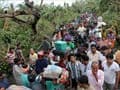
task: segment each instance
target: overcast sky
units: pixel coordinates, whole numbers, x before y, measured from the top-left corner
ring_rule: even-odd
[[[68,3],[70,5],[77,0],[44,0],[44,4],[47,4],[54,3],[54,5],[59,5],[63,6],[65,4],[63,3]],[[18,3],[19,4],[24,2],[24,0],[7,0],[3,3],[0,1],[1,2],[3,6],[7,7],[7,6],[11,4],[9,3],[13,3],[15,7]],[[41,0],[31,0],[29,1],[34,1],[36,5],[37,4],[41,4],[40,3]]]

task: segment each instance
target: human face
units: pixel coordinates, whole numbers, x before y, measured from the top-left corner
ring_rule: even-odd
[[[11,48],[10,53],[14,53],[14,49],[12,49]]]
[[[82,63],[85,65],[89,64],[88,63],[88,61],[84,61],[83,59]]]
[[[70,59],[70,61],[74,63],[76,59],[76,57],[75,56],[71,56]]]
[[[108,65],[111,65],[113,61],[112,59],[108,58],[107,57],[107,61]]]
[[[34,50],[32,49],[30,49],[30,53],[33,54],[34,54]]]
[[[91,50],[93,54],[96,52],[96,47],[91,47]]]
[[[97,73],[98,69],[99,69],[99,65],[95,63],[95,64],[92,65],[92,71],[93,73]]]

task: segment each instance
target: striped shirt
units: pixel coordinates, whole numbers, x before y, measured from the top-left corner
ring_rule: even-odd
[[[77,61],[73,64],[72,62],[68,62],[66,68],[69,70],[71,78],[74,79],[78,79],[80,77],[81,73],[81,63],[78,61]]]

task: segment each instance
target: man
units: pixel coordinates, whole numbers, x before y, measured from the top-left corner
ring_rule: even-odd
[[[77,90],[95,90],[95,89],[88,81],[88,77],[84,75],[80,77],[79,81],[78,85],[79,83]]]
[[[111,54],[109,54],[106,56],[107,60],[108,61],[103,62],[102,65],[104,72],[105,81],[104,82],[104,90],[117,90],[118,88],[119,77],[119,73],[120,69],[118,64],[113,60],[113,55]]]
[[[116,62],[120,65],[120,50],[117,50],[114,55],[114,58]]]
[[[102,55],[102,53],[98,51],[95,44],[93,44],[91,45],[91,49],[92,50],[88,51],[87,55],[88,55],[90,61],[99,61],[99,60],[103,62],[103,61],[107,59]]]
[[[35,70],[37,74],[39,74],[43,72],[45,70],[43,69],[47,67],[49,63],[47,59],[44,58],[44,53],[45,52],[41,51],[39,52],[38,53],[38,59],[36,61],[35,66]]]
[[[51,50],[51,43],[49,42],[49,38],[50,37],[44,36],[43,40],[39,48],[39,50],[48,51],[50,48]]]
[[[80,78],[81,72],[81,68],[80,70],[81,66],[80,67],[81,63],[80,62],[76,60],[76,58],[74,54],[70,54],[68,58],[70,59],[67,59],[71,61],[69,62],[68,62],[66,67],[70,74],[70,78],[72,82],[72,90],[76,90],[77,88],[78,79]]]
[[[84,26],[83,22],[82,24],[80,24],[77,30],[77,31],[81,37],[83,39],[85,35],[86,29]]]
[[[86,75],[88,70],[91,70],[91,61],[89,61],[89,57],[87,55],[83,55],[82,57],[81,70],[81,75]]]
[[[103,90],[104,76],[104,72],[101,70],[99,70],[99,63],[95,61],[93,61],[91,65],[91,70],[88,71],[87,74],[89,82],[95,89],[96,90]]]
[[[19,43],[17,43],[15,51],[16,57],[17,59],[18,57],[21,61],[22,64],[23,62],[24,64],[25,60],[22,50],[20,41]]]

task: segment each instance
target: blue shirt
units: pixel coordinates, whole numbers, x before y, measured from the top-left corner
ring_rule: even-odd
[[[9,83],[7,79],[8,78],[3,78],[5,79],[0,80],[0,87],[7,88],[9,87]]]
[[[47,67],[49,62],[48,61],[47,59],[39,59],[36,61],[35,70],[37,74],[40,74],[42,71],[43,73],[44,68],[46,68]]]

